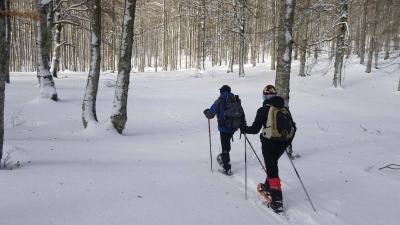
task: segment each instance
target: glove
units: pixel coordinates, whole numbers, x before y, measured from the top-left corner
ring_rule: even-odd
[[[242,126],[241,128],[240,126],[240,131],[242,134],[246,134],[246,126]]]
[[[209,110],[208,108],[203,111],[203,112],[205,116],[207,119],[211,119],[212,117],[211,118],[210,108]]]

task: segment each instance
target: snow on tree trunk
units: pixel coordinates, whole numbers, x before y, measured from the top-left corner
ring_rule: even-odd
[[[57,94],[54,81],[50,73],[49,66],[49,54],[50,44],[48,28],[47,23],[47,14],[49,10],[49,4],[44,1],[37,0],[36,7],[39,15],[40,15],[36,23],[36,35],[37,57],[37,64],[38,76],[41,92],[41,97],[45,98],[49,98],[57,102],[58,98]]]
[[[101,45],[101,0],[89,0],[87,1],[89,16],[90,21],[91,19],[91,50],[90,61],[91,61],[85,93],[82,106],[82,119],[84,127],[86,128],[90,122],[97,122],[96,107],[96,100],[100,73],[101,51],[100,47]]]
[[[272,15],[271,17],[272,23],[272,29],[273,33],[271,43],[271,47],[270,51],[271,57],[271,70],[275,70],[276,68],[276,36],[277,32],[276,25],[276,0],[272,0],[272,7],[271,11]]]
[[[399,93],[400,91],[400,76],[399,76],[398,89]]]
[[[167,16],[166,1],[168,0],[163,0],[163,71],[167,71],[168,67],[168,60],[167,37],[168,33],[167,28]]]
[[[239,34],[240,39],[239,48],[239,77],[244,77],[245,75],[244,71],[244,67],[245,41],[245,21],[246,23],[245,16],[245,4],[244,0],[240,0],[239,3],[239,17],[240,21]]]
[[[8,66],[6,66],[6,57],[7,59],[6,51],[1,50],[3,51],[0,51],[0,163],[2,158],[3,152],[4,130],[4,111],[5,91],[5,83],[6,75],[8,71]],[[6,16],[2,14],[0,14],[0,49],[6,49],[8,44],[6,40]],[[4,12],[5,8],[5,2],[4,0],[0,0],[0,11]]]
[[[136,4],[136,0],[125,0],[124,18],[123,22],[122,39],[121,45],[120,58],[118,70],[118,74],[115,91],[113,106],[113,112],[111,116],[111,121],[116,130],[121,134],[126,124],[127,118],[127,103],[129,86],[129,82],[131,67],[132,47],[133,43],[134,27],[135,12]]]
[[[6,44],[5,51],[6,55],[5,62],[5,67],[8,68],[10,67],[10,52],[11,34],[11,18],[8,14],[9,11],[10,13],[10,0],[5,0],[5,9],[6,15],[5,20],[6,20],[5,24],[6,40]],[[9,69],[7,69],[6,72],[5,77],[5,81],[6,83],[10,83],[10,78]]]
[[[56,23],[55,28],[54,26],[53,42],[52,59],[51,63],[50,72],[53,77],[58,77],[57,74],[59,69],[60,55],[61,39],[61,34],[62,26],[60,23]],[[55,15],[55,21],[58,22],[59,22],[59,16],[60,16],[59,12],[56,12]]]
[[[201,70],[205,71],[205,64],[206,54],[205,50],[206,42],[206,4],[205,0],[202,0],[202,20],[201,24],[202,34],[202,39],[201,43],[202,51],[202,63]]]
[[[371,34],[368,53],[368,58],[366,70],[366,73],[370,73],[371,72],[373,56],[374,51],[378,51],[377,40],[376,36],[377,26],[377,21],[379,6],[379,2],[378,0],[374,0],[375,5],[374,6],[375,13],[374,14],[373,20],[371,26]]]
[[[339,35],[337,39],[337,44],[335,60],[334,67],[334,75],[333,84],[335,88],[341,87],[342,74],[343,68],[343,59],[346,49],[346,39],[345,39],[347,31],[348,1],[349,0],[341,0],[340,5],[340,31]]]
[[[252,66],[255,67],[257,63],[256,60],[258,55],[257,36],[258,27],[259,11],[259,1],[257,0],[255,0],[254,6],[255,4],[255,8],[254,17],[255,15],[253,26],[253,36],[251,50],[251,58]]]
[[[277,90],[279,96],[283,97],[285,101],[285,105],[288,105],[289,101],[290,84],[290,80],[291,60],[293,40],[292,29],[294,20],[294,16],[295,0],[285,0],[284,3],[281,3],[279,9],[280,7],[279,19],[277,47],[277,63],[276,78],[275,82]]]

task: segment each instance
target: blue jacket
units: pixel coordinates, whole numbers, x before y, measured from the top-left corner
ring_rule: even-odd
[[[217,116],[218,124],[218,130],[222,133],[226,133],[233,134],[236,130],[229,128],[223,127],[222,120],[223,122],[224,108],[221,104],[229,96],[233,96],[234,94],[230,92],[223,92],[219,97],[211,106],[209,110],[205,110],[204,113],[205,114],[207,118],[211,119],[212,118],[216,115]],[[219,110],[218,108],[219,106]]]

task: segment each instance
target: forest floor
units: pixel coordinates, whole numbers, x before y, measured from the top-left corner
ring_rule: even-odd
[[[235,133],[231,154],[234,176],[227,177],[217,172],[211,173],[207,121],[202,113],[219,95],[218,88],[224,84],[230,85],[234,93],[240,95],[248,123],[252,123],[257,109],[261,106],[263,86],[274,83],[275,76],[267,64],[245,68],[246,78],[239,79],[237,73],[227,75],[226,68],[214,68],[201,73],[194,71],[132,73],[128,110],[128,121],[123,135],[117,134],[110,126],[109,122],[114,92],[115,74],[101,73],[97,102],[97,113],[100,123],[83,130],[81,118],[81,105],[88,74],[64,72],[55,80],[60,102],[38,98],[37,80],[34,73],[11,73],[11,84],[6,86],[5,123],[5,157],[8,170],[0,170],[0,194],[0,224],[15,225],[105,225],[120,224],[221,225],[265,224],[330,225],[396,225],[400,219],[399,209],[400,170],[378,169],[392,163],[400,164],[400,94],[396,92],[399,78],[399,64],[388,63],[370,74],[364,73],[365,67],[357,64],[356,59],[351,59],[347,63],[343,88],[332,89],[332,70],[326,73],[327,63],[322,62],[315,66],[311,76],[298,77],[298,62],[294,61],[291,79],[291,110],[299,130],[293,144],[294,152],[302,156],[294,162],[318,211],[314,213],[285,154],[279,161],[286,217],[279,216],[264,206],[254,188],[266,178],[252,151],[248,151],[248,200],[244,200],[244,141]],[[218,169],[215,157],[220,151],[219,135],[214,119],[211,124],[214,169]],[[257,152],[261,156],[259,136],[248,136]]]

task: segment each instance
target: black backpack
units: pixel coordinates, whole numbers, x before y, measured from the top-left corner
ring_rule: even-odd
[[[241,127],[242,123],[242,120],[244,116],[244,111],[241,105],[241,101],[238,95],[230,95],[220,102],[220,105],[219,109],[222,111],[223,108],[223,114],[221,118],[220,119],[221,125],[226,128],[235,129],[235,130]]]

